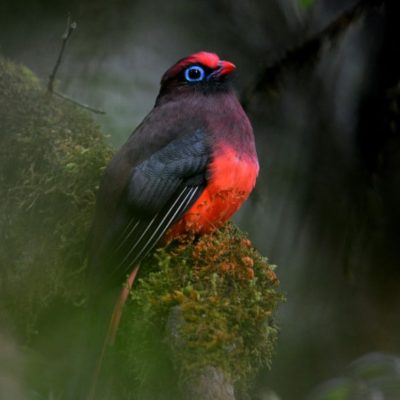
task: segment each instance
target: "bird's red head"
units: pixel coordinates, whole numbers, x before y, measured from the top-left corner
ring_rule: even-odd
[[[191,87],[201,87],[204,89],[215,87],[221,87],[221,84],[227,81],[227,76],[237,68],[232,62],[221,60],[217,54],[203,51],[191,55],[180,60],[165,72],[162,78],[161,83],[162,89],[170,86],[174,87],[178,86]]]

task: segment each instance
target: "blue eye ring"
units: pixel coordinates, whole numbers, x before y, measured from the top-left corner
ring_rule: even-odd
[[[205,76],[205,72],[203,68],[199,66],[191,66],[185,70],[184,76],[186,81],[191,82],[198,82],[203,80]]]

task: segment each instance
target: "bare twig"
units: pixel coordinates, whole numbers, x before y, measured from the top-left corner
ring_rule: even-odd
[[[56,76],[58,70],[61,64],[65,48],[68,41],[70,37],[77,27],[77,23],[75,21],[71,22],[70,14],[68,14],[67,20],[67,24],[66,29],[62,37],[62,42],[59,54],[51,74],[50,74],[47,88],[47,92],[52,95],[54,94],[63,99],[80,107],[97,114],[105,114],[105,111],[98,109],[82,103],[74,99],[55,90],[54,89],[54,83]]]
[[[366,12],[373,7],[380,6],[384,0],[360,0],[351,7],[343,12],[324,29],[307,40],[300,46],[286,52],[286,54],[278,60],[268,63],[260,72],[251,86],[244,90],[241,99],[243,105],[247,108],[252,98],[253,94],[260,92],[275,91],[283,74],[289,69],[301,68],[317,60],[320,55],[323,44],[327,41],[335,42],[346,29]]]
[[[97,109],[83,103],[79,102],[68,96],[56,91],[53,91],[53,95],[54,94],[63,99],[76,105],[80,106],[80,107],[85,109],[94,113],[103,115],[107,113],[103,110]]]
[[[68,40],[76,28],[77,27],[77,23],[75,22],[71,22],[71,21],[70,13],[67,18],[67,25],[66,30],[62,37],[62,43],[58,57],[51,74],[49,77],[49,80],[47,89],[49,93],[53,93],[54,91],[54,81],[59,67],[61,63],[64,51]]]

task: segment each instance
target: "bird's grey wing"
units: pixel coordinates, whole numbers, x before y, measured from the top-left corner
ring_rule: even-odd
[[[139,262],[155,247],[169,227],[181,217],[194,203],[202,193],[206,184],[207,174],[207,169],[210,159],[210,151],[206,136],[202,129],[172,141],[167,145],[133,168],[131,172],[129,181],[120,200],[114,220],[108,231],[108,237],[105,247],[99,252],[101,259],[99,263],[104,265],[103,271],[96,271],[113,280],[123,278],[135,263]]]

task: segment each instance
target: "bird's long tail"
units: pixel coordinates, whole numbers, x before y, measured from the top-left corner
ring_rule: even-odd
[[[126,284],[121,291],[120,295],[115,305],[112,315],[106,339],[103,345],[114,345],[116,336],[120,321],[122,315],[123,307],[128,297],[130,291],[136,278],[137,274],[139,270],[139,265],[137,265],[132,271],[127,280]]]
[[[120,293],[119,297],[114,307],[110,321],[100,354],[93,377],[92,382],[88,396],[87,395],[87,400],[95,400],[96,396],[96,391],[104,359],[108,346],[112,346],[115,342],[117,332],[122,314],[123,308],[125,304],[138,272],[140,266],[136,265],[129,276],[126,283],[122,289]]]

